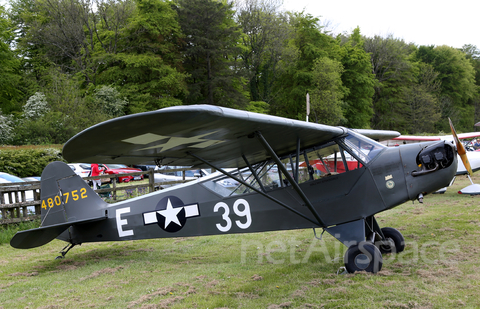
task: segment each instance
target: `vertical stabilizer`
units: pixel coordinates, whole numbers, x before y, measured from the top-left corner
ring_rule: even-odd
[[[106,209],[108,204],[103,201],[87,184],[81,177],[75,174],[67,164],[58,161],[49,164],[44,170],[41,177],[41,226],[40,228],[17,232],[10,242],[13,247],[21,249],[25,249],[37,247],[45,244],[56,238],[69,242],[73,245],[75,245],[70,234],[69,228],[77,224],[83,224],[106,219],[107,217]]]
[[[103,201],[88,185],[82,178],[74,173],[68,165],[62,162],[57,161],[49,164],[44,170],[41,177],[41,227],[69,222],[73,222],[81,220],[97,218],[105,216],[105,210],[108,204]]]

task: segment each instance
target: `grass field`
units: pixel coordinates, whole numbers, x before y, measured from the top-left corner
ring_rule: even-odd
[[[459,189],[469,184],[467,178],[460,178],[444,195],[426,195],[423,204],[409,202],[377,216],[380,225],[396,227],[405,235],[407,249],[401,254],[384,256],[383,270],[376,275],[361,273],[337,276],[337,271],[343,264],[344,246],[325,233],[322,240],[314,239],[311,229],[251,234],[85,244],[71,250],[63,260],[54,260],[65,243],[56,240],[42,247],[29,250],[17,250],[6,244],[0,245],[0,308],[456,308],[480,308],[480,196],[464,196],[456,193]],[[474,176],[474,181],[480,184],[480,176]]]

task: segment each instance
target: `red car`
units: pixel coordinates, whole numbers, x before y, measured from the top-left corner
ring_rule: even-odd
[[[103,174],[122,174],[138,172],[142,172],[142,170],[137,168],[131,168],[125,165],[121,164],[99,164],[100,169],[104,168]],[[133,176],[123,176],[117,177],[117,181],[120,182],[128,182],[134,180],[142,180],[144,179],[144,175],[137,175]]]

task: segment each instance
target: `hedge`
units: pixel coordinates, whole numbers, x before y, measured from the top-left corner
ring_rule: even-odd
[[[40,176],[43,170],[50,162],[57,161],[67,162],[62,157],[61,149],[53,147],[37,148],[8,147],[8,148],[0,148],[0,172],[5,172],[19,177]]]

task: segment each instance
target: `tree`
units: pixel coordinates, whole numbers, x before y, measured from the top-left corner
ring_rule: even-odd
[[[475,111],[474,114],[474,118],[475,122],[478,122],[480,118],[480,50],[476,46],[472,45],[464,45],[461,50],[461,51],[465,53],[466,57],[470,62],[475,72],[476,93],[469,103],[474,107]]]
[[[375,92],[375,76],[372,72],[373,68],[371,63],[370,56],[364,51],[364,42],[360,34],[360,29],[356,27],[349,39],[343,46],[343,56],[341,60],[343,67],[342,81],[344,86],[348,91],[344,98],[344,113],[346,120],[346,126],[353,128],[369,128],[371,120],[373,116],[373,96]]]
[[[18,86],[21,77],[19,73],[20,66],[20,62],[11,49],[10,44],[13,39],[13,31],[11,23],[9,19],[7,19],[4,8],[0,5],[0,110],[7,114],[19,109],[18,108],[17,103],[21,96]]]
[[[343,86],[341,77],[344,69],[340,62],[326,57],[322,57],[315,60],[313,71],[313,81],[315,86],[311,92],[311,102],[310,107],[311,111],[316,123],[320,122],[329,125],[343,125],[346,121],[343,111],[344,103],[342,99],[346,90]]]
[[[61,73],[59,69],[51,69],[48,75],[48,79],[44,87],[44,92],[32,95],[24,107],[24,117],[17,119],[14,126],[14,136],[11,141],[13,145],[42,144],[63,144],[74,135],[84,129],[102,121],[111,118],[103,112],[100,106],[93,104],[89,98],[82,96],[82,91],[78,88],[79,82],[71,77],[69,74]]]
[[[448,131],[449,127],[447,118],[450,117],[459,131],[471,131],[474,124],[474,108],[469,100],[473,99],[477,91],[475,83],[475,72],[472,65],[463,52],[448,46],[420,46],[415,55],[415,59],[431,65],[438,74],[438,78],[441,83],[441,88],[440,93],[442,102],[451,102],[451,108],[442,108],[442,117],[440,121],[437,125],[437,130]],[[452,113],[452,108],[456,113]]]
[[[226,1],[204,0],[178,0],[178,11],[181,28],[186,37],[183,51],[184,59],[184,68],[191,75],[187,80],[189,92],[186,103],[190,104],[203,103],[235,107],[242,107],[246,102],[246,98],[243,93],[244,83],[241,77],[235,61],[239,51],[238,43],[241,33],[233,18],[234,14],[232,3]]]
[[[245,110],[252,112],[265,114],[269,114],[269,104],[265,102],[261,101],[250,101],[246,107]]]
[[[185,79],[188,75],[183,72],[179,48],[183,36],[177,18],[177,13],[172,8],[172,3],[168,1],[150,0],[136,0],[137,8],[121,34],[124,38],[118,42],[115,52],[103,54],[102,57],[104,65],[99,68],[98,83],[113,85],[117,87],[122,95],[129,101],[128,113],[136,113],[181,104],[188,92]],[[103,27],[107,27],[108,22],[106,20]],[[108,16],[103,19],[108,20]]]
[[[3,116],[0,110],[0,144],[6,144],[10,142],[12,140],[14,132],[13,121],[11,116]]]
[[[240,57],[242,58],[243,64],[248,81],[250,97],[251,101],[263,101],[268,103],[272,101],[275,96],[273,89],[273,85],[279,74],[279,63],[284,53],[284,43],[289,35],[290,29],[286,15],[278,12],[281,3],[277,0],[244,0],[237,13],[238,24],[242,27],[243,35],[241,36],[243,48]]]
[[[300,119],[305,119],[306,116],[305,101],[306,94],[312,92],[315,87],[313,68],[316,60],[325,57],[336,60],[340,55],[340,47],[338,42],[327,34],[321,32],[322,27],[319,24],[319,19],[308,14],[300,13],[289,13],[289,23],[292,28],[290,37],[287,43],[286,50],[280,63],[282,72],[276,83],[275,88],[279,93],[272,105],[272,110],[275,114],[289,118]]]
[[[438,74],[430,64],[420,63],[415,64],[418,68],[416,83],[411,86],[405,94],[405,100],[408,106],[406,117],[408,120],[408,134],[414,134],[419,132],[432,133],[436,132],[435,125],[441,117],[440,104],[438,99],[441,83],[438,79]]]
[[[412,65],[409,59],[410,55],[415,51],[415,46],[407,44],[402,40],[394,38],[392,35],[385,37],[375,36],[372,38],[366,38],[364,43],[365,51],[370,54],[373,71],[376,79],[375,88],[375,92],[373,98],[373,105],[374,113],[371,124],[373,129],[386,129],[403,131],[402,130],[408,128],[406,114],[408,110],[408,106],[405,102],[405,93],[409,88],[415,79]]]
[[[91,3],[90,0],[24,0],[14,4],[13,9],[13,13],[18,24],[22,31],[17,39],[19,46],[26,55],[31,58],[36,57],[44,57],[44,59],[61,67],[63,72],[76,73],[85,70],[88,65],[88,57],[84,57],[84,53],[89,53],[92,44],[88,42],[84,26],[89,25],[89,20]]]
[[[124,115],[124,108],[128,102],[125,98],[122,98],[120,94],[114,87],[102,85],[95,90],[94,99],[94,104],[100,106],[102,111],[107,115],[113,118],[118,117]]]
[[[184,80],[186,75],[182,72],[179,47],[182,36],[176,14],[170,1],[156,0],[19,0],[14,10],[17,22],[21,25],[25,34],[18,37],[18,44],[24,54],[44,68],[38,75],[40,80],[48,76],[50,66],[60,67],[61,72],[82,78],[75,78],[86,94],[93,93],[96,86],[104,84],[116,86],[129,103],[126,111],[133,113],[156,109],[168,106],[181,104],[187,90]]]
[[[23,117],[26,119],[30,120],[34,120],[39,118],[46,114],[50,109],[46,100],[46,98],[44,94],[40,92],[36,92],[34,95],[29,98],[27,102],[23,107]]]

